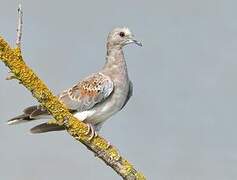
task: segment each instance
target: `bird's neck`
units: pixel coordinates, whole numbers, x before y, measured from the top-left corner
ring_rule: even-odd
[[[103,68],[105,72],[110,73],[110,76],[115,76],[119,74],[125,77],[127,77],[127,68],[123,52],[122,48],[121,48],[117,47],[119,48],[114,48],[112,49],[108,48],[107,51],[106,64],[105,62],[104,68]]]

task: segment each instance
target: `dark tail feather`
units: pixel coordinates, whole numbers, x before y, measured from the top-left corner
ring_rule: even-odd
[[[24,114],[28,114],[29,115],[33,112],[38,109],[38,106],[31,106],[29,107],[28,107],[23,110]]]
[[[31,106],[23,110],[24,114],[17,116],[7,121],[7,124],[11,125],[16,124],[27,122],[29,122],[33,120],[39,119],[41,117],[39,116],[48,115],[48,112],[40,106]]]
[[[17,116],[7,121],[8,126],[9,125],[18,124],[31,121],[35,119],[30,118],[30,116],[26,114],[22,114],[22,115]]]
[[[62,126],[58,126],[60,125],[54,124],[43,123],[34,127],[30,130],[31,132],[31,133],[35,134],[48,132],[55,131],[65,130],[66,129]]]

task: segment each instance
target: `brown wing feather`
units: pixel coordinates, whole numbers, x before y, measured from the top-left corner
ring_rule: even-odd
[[[68,90],[63,92],[59,97],[60,101],[64,103],[69,109],[77,109],[77,111],[82,111],[87,110],[91,108],[96,104],[99,102],[103,101],[105,99],[110,95],[113,90],[113,83],[111,79],[101,73],[97,73],[90,76]]]

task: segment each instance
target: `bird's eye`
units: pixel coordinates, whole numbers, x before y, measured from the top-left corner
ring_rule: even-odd
[[[125,33],[123,32],[121,32],[119,33],[120,37],[124,37],[125,35]]]

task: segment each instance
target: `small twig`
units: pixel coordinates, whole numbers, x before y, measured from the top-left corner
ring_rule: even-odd
[[[22,33],[23,19],[23,13],[21,4],[19,4],[18,9],[18,17],[17,32],[16,45],[20,50],[21,48],[21,43]]]
[[[16,76],[14,74],[10,73],[9,74],[6,78],[6,80],[11,80],[16,79]]]

